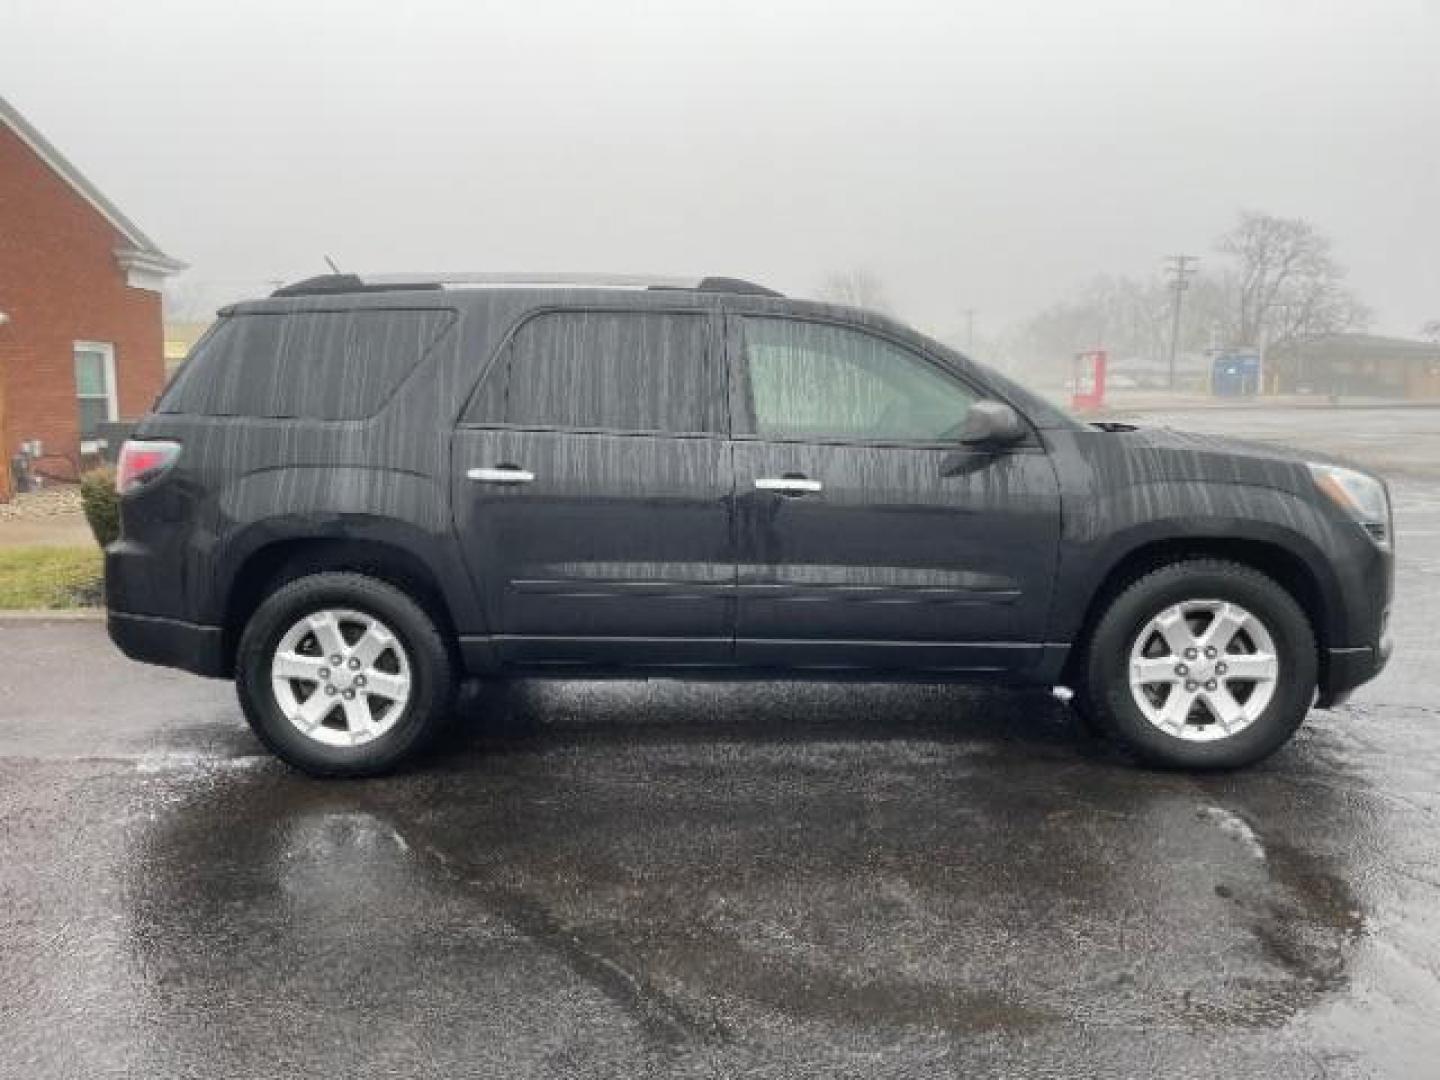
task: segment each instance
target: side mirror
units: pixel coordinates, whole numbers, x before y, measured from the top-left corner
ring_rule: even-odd
[[[1003,446],[1015,443],[1023,439],[1027,433],[1026,425],[1012,407],[1002,402],[993,400],[982,400],[974,403],[971,407],[958,437],[960,444],[970,446]]]

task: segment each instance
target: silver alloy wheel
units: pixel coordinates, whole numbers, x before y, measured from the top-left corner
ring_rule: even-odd
[[[355,610],[328,609],[310,613],[295,623],[280,639],[271,661],[271,683],[276,702],[289,721],[305,736],[329,746],[349,747],[370,742],[394,728],[404,714],[413,690],[410,661],[398,637],[378,618]]]
[[[1232,736],[1252,725],[1274,698],[1280,673],[1279,659],[1271,635],[1260,619],[1239,605],[1223,600],[1190,600],[1168,607],[1143,626],[1132,646],[1129,664],[1129,685],[1134,700],[1149,722],[1165,733],[1189,741],[1212,741]]]

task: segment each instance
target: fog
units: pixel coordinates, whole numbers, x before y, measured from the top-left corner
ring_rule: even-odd
[[[0,0],[0,91],[170,253],[191,264],[176,293],[201,307],[270,289],[270,281],[323,272],[326,253],[347,270],[556,269],[735,274],[808,295],[832,272],[866,268],[881,280],[899,315],[952,337],[970,308],[982,333],[998,332],[1102,273],[1158,276],[1168,253],[1210,256],[1241,208],[1306,218],[1329,237],[1377,331],[1414,337],[1440,305],[1440,5],[1411,2],[1088,3],[820,2],[245,3]]]

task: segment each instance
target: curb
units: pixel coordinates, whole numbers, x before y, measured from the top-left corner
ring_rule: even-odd
[[[0,610],[0,625],[9,622],[97,622],[104,621],[107,611],[103,608],[77,608],[75,609],[34,609]]]

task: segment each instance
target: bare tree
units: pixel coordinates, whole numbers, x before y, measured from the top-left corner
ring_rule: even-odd
[[[1431,319],[1422,326],[1420,332],[1423,337],[1427,340],[1435,343],[1440,344],[1440,319]]]
[[[1345,284],[1345,271],[1332,256],[1330,241],[1307,220],[1243,211],[1236,225],[1217,242],[1217,249],[1234,261],[1219,279],[1228,298],[1225,332],[1229,344],[1239,346],[1274,345],[1304,336],[1338,332],[1367,325],[1372,313]]]
[[[1222,266],[1207,266],[1190,281],[1183,310],[1177,349],[1193,355],[1218,346],[1278,347],[1304,336],[1364,327],[1371,313],[1345,285],[1345,273],[1332,256],[1330,242],[1306,221],[1246,212],[1216,246],[1229,257]],[[1169,349],[1174,294],[1158,275],[1145,279],[1108,275],[1096,276],[1068,298],[1037,313],[1018,327],[1008,343],[1017,363],[1046,380],[1067,369],[1074,352],[1103,346],[1114,359],[1151,367],[1161,364]],[[1285,365],[1284,348],[1277,350],[1277,368]]]
[[[877,274],[867,268],[853,268],[846,271],[829,274],[822,283],[819,292],[821,298],[831,302],[886,313],[893,311],[886,289]]]
[[[1168,352],[1171,330],[1173,294],[1158,277],[1146,281],[1122,276],[1101,275],[1087,282],[1075,295],[1036,314],[1019,327],[1015,347],[1018,352],[1053,370],[1056,362],[1066,366],[1074,352],[1103,346],[1115,358],[1153,366],[1161,364]],[[1202,275],[1193,280],[1182,313],[1179,343],[1180,352],[1199,352],[1211,344],[1222,316],[1223,305],[1215,281]]]

